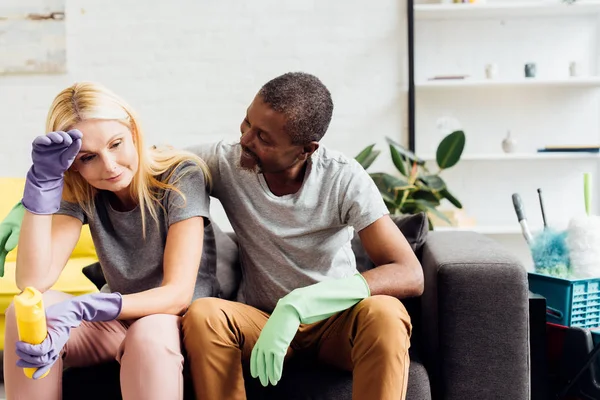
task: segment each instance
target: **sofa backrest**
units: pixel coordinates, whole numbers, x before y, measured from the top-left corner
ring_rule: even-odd
[[[13,207],[22,199],[25,182],[25,178],[14,178],[6,177],[4,178],[0,178],[0,221],[4,219]],[[72,254],[72,257],[96,257],[96,254],[91,235],[87,225],[83,227],[83,228],[78,242]],[[6,262],[12,262],[16,261],[16,249],[7,254]]]
[[[236,301],[239,286],[242,275],[239,260],[239,250],[235,234],[231,232],[223,232],[216,223],[212,222],[214,232],[217,258],[217,277],[221,287],[220,297]],[[393,216],[394,221],[406,238],[414,252],[419,254],[428,234],[428,218],[423,212],[415,215]],[[374,267],[373,263],[369,258],[364,249],[356,233],[351,244],[356,257],[358,271],[362,272]],[[84,268],[83,273],[100,288],[105,282],[99,264]]]

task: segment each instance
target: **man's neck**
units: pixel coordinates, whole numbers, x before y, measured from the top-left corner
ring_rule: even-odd
[[[301,189],[308,163],[305,161],[293,166],[287,170],[275,173],[265,173],[263,174],[269,188],[274,195],[278,196],[282,196],[295,193]]]

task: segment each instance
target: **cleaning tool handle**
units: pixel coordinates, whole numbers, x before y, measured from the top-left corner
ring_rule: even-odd
[[[591,192],[590,188],[591,182],[591,178],[589,173],[584,173],[584,195],[585,207],[586,215],[590,216],[591,208]]]
[[[524,208],[519,194],[515,192],[512,196],[513,204],[523,235],[527,243],[531,243],[532,239],[532,235],[528,227],[527,220],[525,214]]]
[[[547,224],[546,216],[545,213],[545,209],[543,201],[542,191],[541,188],[539,188],[537,189],[539,200],[542,217],[544,229],[546,229],[548,225]]]
[[[526,219],[522,201],[521,200],[520,196],[518,193],[514,193],[512,196],[513,205],[519,222],[525,219]]]

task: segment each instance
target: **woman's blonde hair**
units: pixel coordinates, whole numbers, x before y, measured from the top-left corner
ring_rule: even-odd
[[[92,82],[78,82],[63,90],[55,97],[48,114],[46,124],[46,131],[68,131],[76,124],[85,120],[112,120],[120,122],[130,129],[138,155],[138,167],[130,186],[130,194],[140,207],[142,218],[143,232],[145,233],[146,208],[154,220],[158,223],[158,209],[162,207],[161,201],[168,190],[176,191],[185,200],[185,195],[173,185],[190,169],[186,167],[173,183],[168,183],[178,166],[184,163],[191,162],[203,171],[207,188],[211,187],[211,177],[206,163],[200,158],[192,153],[167,147],[161,148],[145,148],[144,136],[137,117],[131,107],[121,98],[103,86]],[[63,198],[68,201],[78,203],[91,219],[97,189],[90,185],[79,173],[70,169],[65,172]],[[167,172],[166,179],[158,179]]]

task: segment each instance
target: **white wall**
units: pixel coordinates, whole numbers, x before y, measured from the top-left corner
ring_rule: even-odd
[[[57,75],[0,76],[0,176],[23,176],[29,167],[30,143],[35,136],[43,133],[47,109],[56,93],[76,80],[94,80],[104,84],[125,98],[139,113],[150,143],[183,146],[226,138],[236,138],[246,108],[261,85],[270,79],[285,72],[301,70],[318,75],[331,90],[335,106],[333,121],[323,143],[353,156],[368,144],[378,142],[383,150],[385,135],[406,141],[406,38],[405,5],[404,1],[382,0],[374,2],[339,0],[323,2],[311,0],[213,1],[197,1],[123,0],[112,2],[93,0],[66,0],[68,74]],[[221,212],[217,209],[215,216],[217,223],[227,225]],[[387,155],[378,164],[386,165]],[[1,0],[16,4],[21,0]]]

